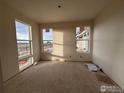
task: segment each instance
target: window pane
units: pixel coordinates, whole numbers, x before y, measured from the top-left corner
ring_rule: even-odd
[[[45,41],[43,41],[44,48],[44,52],[51,53],[53,52],[53,41],[49,40]]]
[[[53,30],[52,29],[48,29],[47,31],[47,29],[43,29],[43,40],[53,40]]]
[[[53,29],[51,28],[49,29],[45,29],[41,30],[43,31],[43,42],[44,52],[48,53],[52,53],[53,51]]]
[[[83,27],[85,28],[81,27],[83,28],[77,27],[76,30],[76,40],[78,40],[89,39],[90,31],[91,30],[87,27]]]
[[[77,48],[77,52],[88,52],[88,45],[89,45],[88,41],[78,41],[76,42],[77,46],[76,44]]]
[[[88,26],[84,26],[80,27],[77,27],[76,30],[76,51],[79,52],[88,52],[89,50],[88,51],[89,47],[90,33],[90,27]]]
[[[24,59],[20,61],[19,62],[19,66],[20,70],[22,70],[27,67],[31,65],[33,62],[33,57],[29,57],[29,58]]]
[[[15,21],[16,33],[17,43],[18,53],[19,65],[19,69],[22,70],[26,68],[32,64],[33,62],[33,57],[30,56],[33,55],[32,48],[32,37],[31,30],[31,26],[19,21]]]
[[[18,56],[19,58],[27,56],[29,56],[31,53],[30,49],[31,51],[30,46],[30,41],[17,41],[18,47]]]
[[[29,36],[30,26],[17,21],[15,21],[16,29],[16,34],[17,40],[29,40]]]

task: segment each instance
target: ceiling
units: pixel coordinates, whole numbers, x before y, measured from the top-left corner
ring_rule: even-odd
[[[109,0],[5,0],[8,4],[22,13],[31,18],[37,22],[42,23],[62,22],[69,21],[74,21],[85,20],[89,20],[95,18],[98,13],[111,1]],[[58,4],[59,5],[63,6],[60,8],[58,8]]]

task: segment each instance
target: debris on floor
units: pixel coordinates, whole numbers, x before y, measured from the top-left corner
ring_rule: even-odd
[[[116,85],[114,81],[113,81],[104,73],[100,71],[96,72],[98,73],[94,73],[99,83],[99,84],[104,85]]]
[[[96,72],[100,70],[100,69],[101,68],[96,65],[92,63],[87,63],[86,65],[89,71],[94,72]]]
[[[38,62],[34,62],[33,64],[34,66],[38,64]]]
[[[112,81],[103,71],[99,66],[93,63],[86,63],[85,65],[90,72],[93,72],[91,73],[95,75],[97,80],[98,80],[99,84],[103,85],[102,84],[112,85],[116,85],[115,82]]]

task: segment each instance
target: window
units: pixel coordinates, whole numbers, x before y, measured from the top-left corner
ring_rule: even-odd
[[[90,47],[89,43],[90,45],[90,27],[85,26],[83,27],[76,27],[76,51],[79,52],[85,52],[83,53],[89,52]]]
[[[17,45],[18,51],[18,55],[19,65],[20,69],[24,68],[33,63],[33,59],[32,54],[33,56],[32,47],[32,43],[31,30],[31,26],[22,22],[18,21],[15,21],[16,31]]]
[[[43,37],[43,51],[46,53],[52,53],[53,51],[53,29],[51,28],[49,29],[42,29]]]

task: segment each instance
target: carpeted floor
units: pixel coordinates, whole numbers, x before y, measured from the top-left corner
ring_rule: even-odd
[[[88,71],[88,69],[82,64],[84,63],[76,62],[55,62],[51,61],[49,62],[44,62],[39,64],[35,66],[33,66],[19,74],[12,79],[8,81],[4,84],[4,89],[5,93],[101,93],[100,90],[100,84],[95,74]]]

